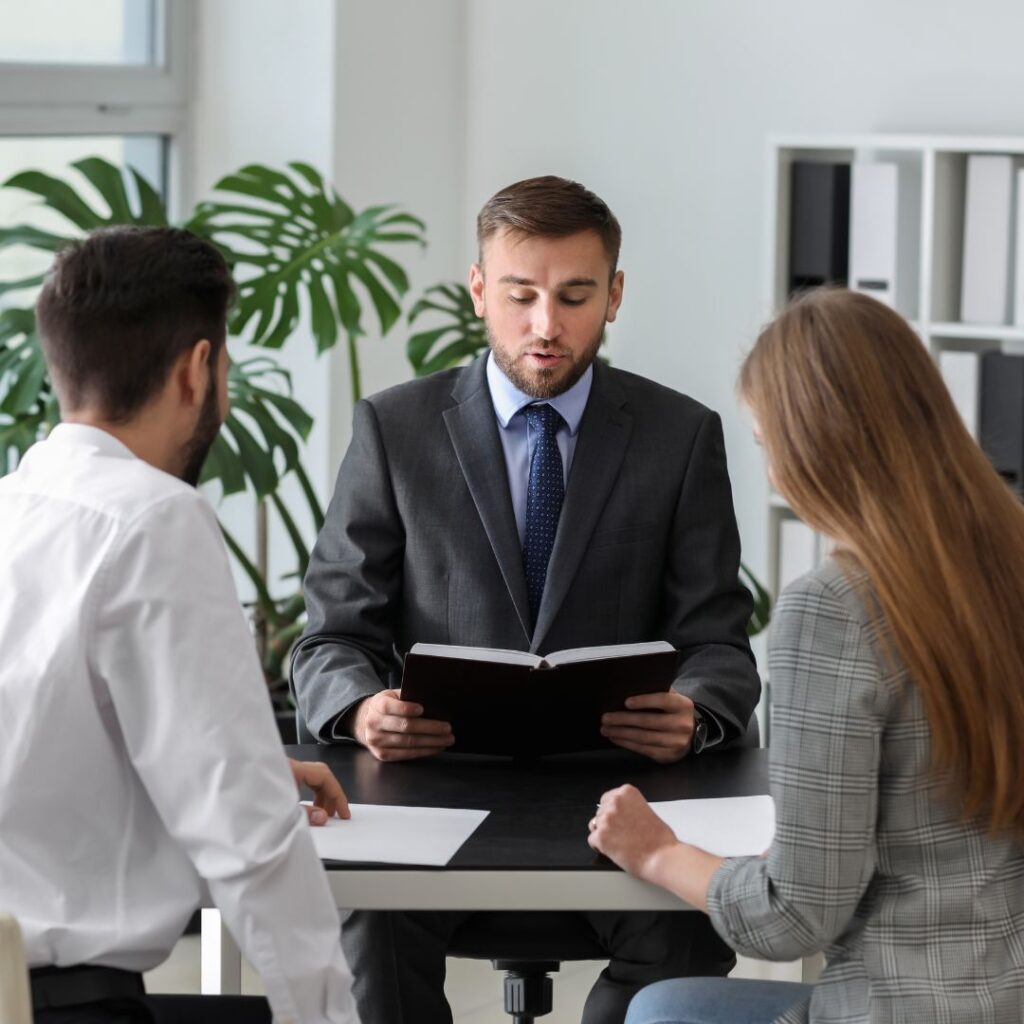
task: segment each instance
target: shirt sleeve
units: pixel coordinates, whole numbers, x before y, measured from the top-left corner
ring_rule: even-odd
[[[823,949],[846,929],[873,876],[880,751],[883,720],[879,664],[858,617],[819,580],[810,575],[793,584],[780,598],[774,622],[769,657],[772,696],[771,790],[776,810],[776,834],[766,857],[728,859],[712,878],[708,895],[709,915],[723,939],[742,954],[758,958],[789,960]]]
[[[210,891],[238,945],[262,978],[276,1021],[358,1023],[348,967],[341,949],[339,918],[277,734],[254,646],[238,603],[217,522],[210,507],[191,490],[163,499],[127,525],[106,563],[97,592],[95,640],[90,654],[91,666],[108,687],[130,760],[172,839],[183,847]]]

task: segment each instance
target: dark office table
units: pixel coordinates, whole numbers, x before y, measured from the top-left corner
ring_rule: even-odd
[[[650,801],[752,795],[768,793],[768,751],[748,748],[706,754],[665,767],[619,750],[544,758],[532,761],[449,754],[407,762],[382,763],[354,743],[335,746],[303,745],[285,747],[288,756],[330,764],[352,803],[484,809],[491,812],[445,868],[326,861],[324,865],[336,904],[345,909],[604,910],[686,909],[686,905],[663,890],[629,876],[589,849],[586,826],[603,791],[628,782],[638,787]],[[203,946],[203,992],[238,992],[240,957],[215,912],[204,911]]]

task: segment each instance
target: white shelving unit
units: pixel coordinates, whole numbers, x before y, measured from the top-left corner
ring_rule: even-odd
[[[993,350],[1024,355],[1024,327],[974,324],[959,322],[967,159],[970,154],[1003,154],[1018,158],[1024,167],[1024,138],[914,135],[831,135],[827,136],[780,136],[769,139],[766,207],[768,214],[765,306],[771,313],[781,308],[787,297],[790,184],[790,170],[794,161],[848,162],[886,162],[898,165],[897,287],[896,308],[910,322],[936,360],[945,351],[984,353]],[[781,536],[784,522],[797,517],[778,494],[768,496],[768,587],[775,596],[779,593],[782,567]]]

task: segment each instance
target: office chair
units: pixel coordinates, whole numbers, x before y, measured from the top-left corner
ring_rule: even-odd
[[[594,944],[581,918],[572,914],[552,914],[550,927],[540,936],[536,929],[537,917],[535,913],[503,912],[499,915],[487,913],[477,914],[453,934],[448,955],[462,958],[490,960],[495,970],[504,972],[504,1011],[511,1015],[515,1024],[534,1024],[535,1018],[551,1013],[553,1004],[553,981],[549,975],[558,971],[562,961],[595,960]],[[500,918],[500,935],[494,935],[496,918]]]
[[[14,917],[9,914],[0,913],[0,1024],[32,1024],[33,1017],[29,990],[28,973],[20,929]]]

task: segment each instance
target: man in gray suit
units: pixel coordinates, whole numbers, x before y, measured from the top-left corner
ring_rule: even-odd
[[[479,261],[471,270],[470,287],[477,314],[486,320],[491,352],[470,365],[395,387],[356,405],[352,440],[305,580],[309,625],[293,656],[293,683],[302,717],[320,742],[354,738],[383,761],[429,756],[453,743],[450,724],[423,718],[421,707],[399,700],[402,657],[416,641],[545,651],[664,638],[682,653],[673,689],[630,699],[625,710],[605,715],[601,732],[617,745],[665,764],[742,737],[759,694],[759,681],[746,637],[751,598],[738,581],[739,546],[719,417],[692,399],[596,360],[606,323],[614,321],[622,298],[624,276],[617,266],[621,229],[605,203],[577,183],[547,176],[510,185],[487,202],[478,217]],[[345,923],[343,938],[366,1019],[385,1024],[451,1022],[443,994],[444,955],[469,915],[355,913]],[[643,983],[680,974],[725,974],[733,956],[697,914],[582,914],[594,942],[594,957],[611,959],[586,1003],[585,1024],[621,1022],[631,996]]]

